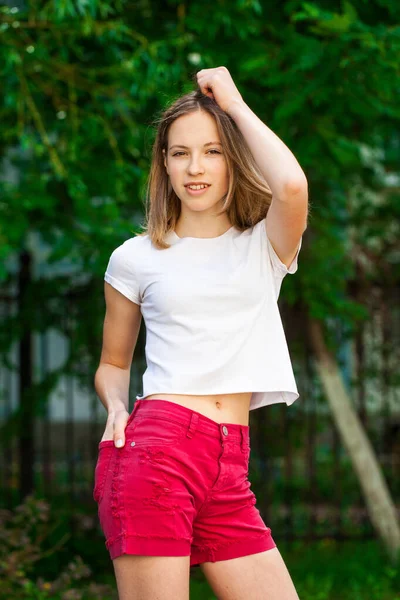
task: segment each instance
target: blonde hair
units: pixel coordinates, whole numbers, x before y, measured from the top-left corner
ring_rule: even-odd
[[[179,97],[160,114],[152,123],[156,128],[156,135],[152,150],[151,166],[147,182],[144,231],[137,235],[149,235],[154,245],[159,249],[165,249],[171,246],[164,241],[165,235],[174,229],[181,212],[181,202],[171,185],[165,168],[163,150],[167,153],[169,128],[178,117],[198,111],[205,111],[214,117],[227,164],[229,179],[228,191],[223,198],[223,206],[220,213],[226,212],[232,225],[242,231],[254,225],[266,216],[272,200],[272,193],[255,160],[241,132],[232,118],[211,98],[198,89]]]

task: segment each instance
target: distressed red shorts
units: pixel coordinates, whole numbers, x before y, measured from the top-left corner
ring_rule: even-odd
[[[219,423],[195,411],[172,402],[159,399],[140,399],[135,402],[125,430],[125,446],[116,449],[113,440],[100,441],[95,474],[93,497],[97,503],[100,525],[106,539],[105,544],[112,559],[124,554],[155,556],[190,556],[190,567],[208,561],[214,562],[252,554],[271,549],[276,545],[255,504],[256,498],[250,487],[248,472],[250,449],[249,426],[227,423]]]

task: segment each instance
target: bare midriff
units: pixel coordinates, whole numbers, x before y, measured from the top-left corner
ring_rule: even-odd
[[[244,425],[249,425],[249,409],[252,392],[246,392],[244,393],[223,394],[215,395],[190,395],[168,394],[155,394],[147,396],[144,400],[160,399],[176,403],[188,408],[196,411],[219,423],[230,423]]]

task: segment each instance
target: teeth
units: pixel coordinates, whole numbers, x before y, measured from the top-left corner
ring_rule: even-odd
[[[199,185],[195,186],[189,185],[191,186],[187,186],[191,189],[196,190],[203,189],[209,186],[205,185]]]

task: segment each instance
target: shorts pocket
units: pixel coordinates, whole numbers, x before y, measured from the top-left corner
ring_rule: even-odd
[[[185,425],[165,417],[144,415],[136,415],[132,422],[126,429],[126,444],[134,447],[147,445],[152,447],[159,446],[164,446],[176,444],[182,441],[186,435],[186,427]]]
[[[102,499],[109,470],[112,456],[115,446],[113,440],[104,440],[99,443],[98,457],[95,469],[94,481],[93,498],[98,504]]]

